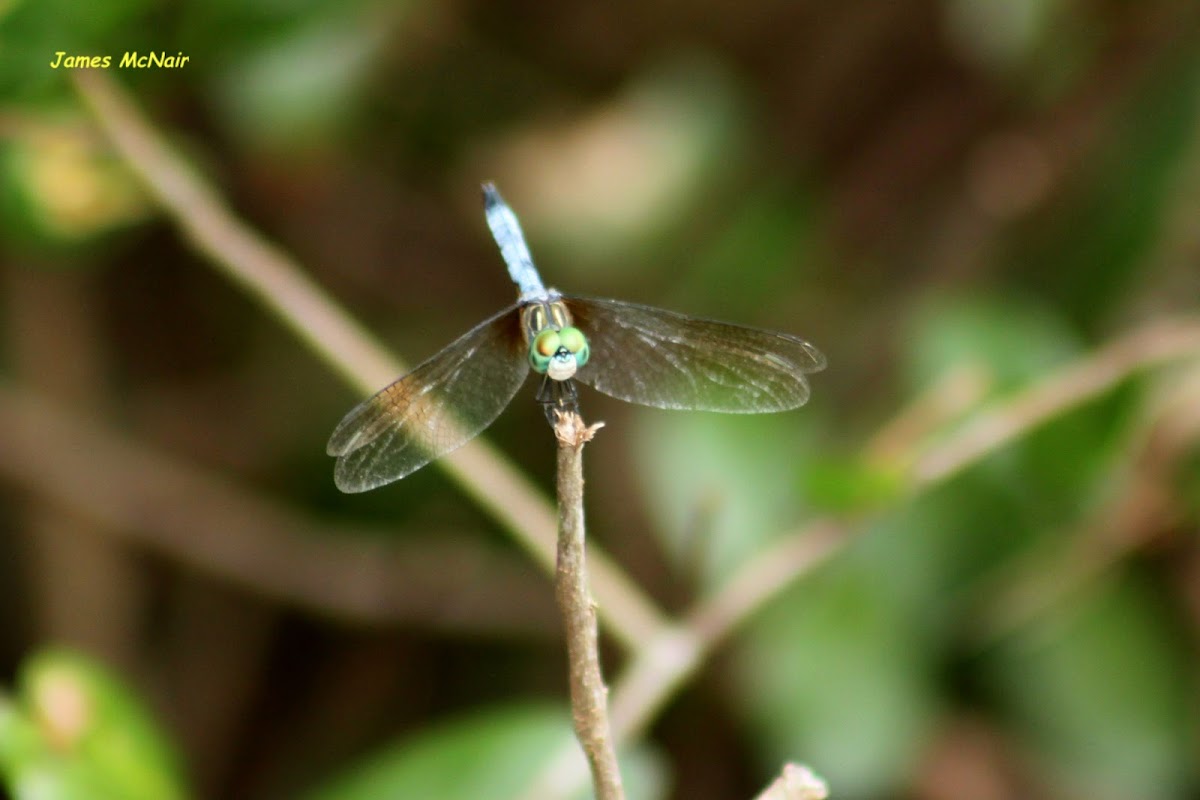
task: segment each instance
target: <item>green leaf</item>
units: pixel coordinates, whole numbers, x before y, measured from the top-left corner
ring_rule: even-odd
[[[799,287],[812,283],[813,262],[820,252],[818,207],[811,196],[796,189],[789,176],[780,176],[737,196],[736,200],[718,211],[706,238],[689,237],[685,240],[687,251],[670,257],[688,264],[685,280],[676,280],[671,289],[671,306],[682,309],[710,309],[722,319],[743,320],[752,325],[773,312],[794,311],[797,304],[789,302],[806,290]],[[806,321],[794,322],[800,328],[791,332],[803,335]],[[736,291],[730,291],[730,277],[736,277]]]
[[[384,30],[366,14],[351,17],[340,14],[331,18],[311,19],[280,36],[228,57],[215,82],[216,96],[229,129],[258,146],[299,148],[322,142],[343,129],[353,117],[365,79],[384,40]]]
[[[1001,519],[1031,527],[1070,522],[1103,497],[1104,481],[1124,451],[1124,445],[1139,408],[1140,385],[1135,380],[1038,424],[1009,444],[987,455],[954,483],[963,500],[991,495],[992,499],[983,501],[995,511],[1004,511]],[[935,440],[953,437],[978,418],[1037,382],[1046,380],[1062,365],[1072,363],[1082,352],[1081,341],[1057,314],[1017,297],[940,299],[921,320],[913,336],[908,368],[911,383],[917,387],[931,384],[952,370],[967,368],[988,374],[991,391],[981,405],[945,423],[931,438]],[[985,528],[991,526],[991,518],[975,514]]]
[[[41,756],[45,750],[44,743],[33,722],[11,697],[0,694],[0,770],[11,784],[14,775],[26,764]]]
[[[824,457],[811,465],[803,477],[805,493],[815,507],[831,513],[849,514],[867,511],[897,501],[906,486],[904,474],[900,468],[873,464],[862,460],[838,459],[834,457]]]
[[[716,585],[771,539],[794,525],[805,505],[798,491],[802,471],[813,450],[806,436],[796,430],[796,415],[766,415],[752,416],[699,413],[671,414],[649,410],[636,416],[634,439],[645,498],[668,553],[685,572],[694,573],[704,585]]]
[[[790,759],[805,762],[827,779],[841,797],[881,796],[888,793],[917,756],[934,711],[930,652],[886,581],[873,557],[858,554],[843,558],[813,578],[794,588],[750,624],[737,656],[739,692],[754,729],[763,744],[764,768]]]
[[[423,732],[384,749],[308,795],[306,800],[387,800],[391,798],[437,798],[441,800],[518,800],[550,756],[573,744],[569,716],[559,707],[540,704],[515,706],[485,711]],[[622,772],[629,797],[647,800],[664,796],[663,769],[658,759],[643,749],[631,755],[622,753]]]
[[[109,672],[84,656],[63,650],[47,650],[27,660],[19,676],[19,697],[0,709],[0,760],[10,789],[15,797],[42,800],[174,800],[185,796],[173,752],[141,703]]]
[[[1125,302],[1146,280],[1147,259],[1158,242],[1182,176],[1187,176],[1186,160],[1194,147],[1197,120],[1200,115],[1200,56],[1194,48],[1179,48],[1148,70],[1141,86],[1127,91],[1128,100],[1117,109],[1117,115],[1098,151],[1086,163],[1086,170],[1071,188],[1064,207],[1045,217],[1049,222],[1016,247],[1011,262],[1026,274],[1028,283],[1076,319],[1090,326],[1109,317],[1114,307]]]
[[[1061,313],[1022,296],[948,296],[937,293],[914,318],[915,324],[907,339],[911,343],[905,355],[906,381],[914,393],[934,384],[952,371],[967,368],[983,371],[996,395],[1026,385],[1082,352],[1081,337],[1063,321]]]
[[[1072,796],[1153,800],[1183,797],[1191,776],[1197,722],[1188,675],[1187,655],[1179,646],[1179,634],[1166,624],[1160,602],[1148,588],[1129,576],[1104,582],[1081,602],[1063,607],[993,653],[984,667],[998,704],[1008,710],[1014,732],[1024,740],[1026,747],[1073,788]]]
[[[88,132],[85,120],[73,108],[27,115],[0,147],[0,222],[10,247],[20,247],[47,254],[73,256],[60,260],[69,263],[87,263],[96,260],[98,238],[143,219],[149,212],[146,199],[124,164]]]

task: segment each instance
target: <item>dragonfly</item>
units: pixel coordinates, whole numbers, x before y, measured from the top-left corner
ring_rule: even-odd
[[[565,295],[543,285],[516,216],[491,182],[482,185],[486,219],[519,294],[518,301],[482,322],[424,362],[351,410],[334,429],[326,451],[337,458],[334,483],[345,493],[363,492],[403,478],[464,444],[486,429],[512,400],[531,371],[542,377],[537,396],[552,423],[557,413],[577,409],[576,381],[623,401],[663,409],[748,413],[780,412],[797,408],[807,401],[811,392],[805,375],[822,370],[827,362],[815,346],[797,336],[695,317],[625,301]]]

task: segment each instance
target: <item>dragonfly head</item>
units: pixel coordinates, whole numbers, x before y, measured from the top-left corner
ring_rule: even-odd
[[[560,329],[548,328],[541,331],[531,340],[529,356],[531,367],[540,374],[548,375],[552,380],[565,381],[572,377],[578,369],[587,363],[590,353],[590,349],[585,336],[580,330],[572,326],[565,326]]]

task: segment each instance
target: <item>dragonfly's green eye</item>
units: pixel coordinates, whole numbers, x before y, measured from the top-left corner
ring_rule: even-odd
[[[586,337],[578,328],[569,326],[561,329],[559,336],[562,346],[575,356],[576,367],[581,367],[586,364],[590,353],[590,349]]]
[[[531,365],[536,372],[543,374],[547,372],[550,362],[561,346],[561,341],[559,331],[552,329],[546,329],[537,334],[531,343],[529,356]]]
[[[531,349],[531,358],[541,360],[548,359],[554,355],[558,350],[560,346],[560,336],[558,331],[553,329],[547,329],[539,333],[532,342]]]

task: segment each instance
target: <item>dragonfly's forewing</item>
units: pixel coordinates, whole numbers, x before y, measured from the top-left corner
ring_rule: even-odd
[[[362,492],[404,477],[437,458],[461,446],[486,428],[510,402],[529,372],[516,305],[483,322],[419,366],[349,412],[333,432],[326,449],[329,455],[338,456],[334,482],[344,492]]]
[[[808,401],[809,389],[805,374],[824,369],[826,359],[812,344],[791,335],[687,316],[656,308],[606,299],[564,298],[577,326],[587,335],[591,353],[588,363],[575,374],[576,379],[621,400],[666,409],[688,409],[738,413],[776,412],[795,408]]]

